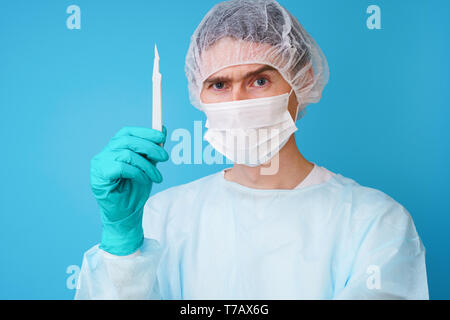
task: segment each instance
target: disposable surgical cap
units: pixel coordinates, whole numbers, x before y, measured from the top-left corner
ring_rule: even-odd
[[[201,111],[200,98],[203,83],[209,76],[226,67],[243,64],[264,64],[274,67],[293,88],[299,103],[299,119],[304,113],[304,108],[310,103],[315,103],[320,100],[322,91],[328,80],[329,74],[328,65],[325,57],[321,50],[314,40],[305,30],[294,16],[274,0],[232,0],[219,3],[212,8],[202,20],[192,36],[186,59],[185,70],[188,82],[190,102]]]

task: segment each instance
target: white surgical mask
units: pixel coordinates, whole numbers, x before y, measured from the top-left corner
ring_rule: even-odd
[[[287,142],[289,138],[297,129],[297,128],[288,110],[289,97],[293,90],[291,92],[276,96],[244,100],[208,104],[202,103],[202,108],[205,113],[207,118],[206,127],[208,129],[204,137],[211,145],[215,149],[219,152],[235,163],[251,166],[257,166],[265,163],[272,159]]]

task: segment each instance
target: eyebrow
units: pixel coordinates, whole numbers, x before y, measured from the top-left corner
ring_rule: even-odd
[[[242,78],[248,78],[256,75],[266,71],[275,71],[277,70],[273,67],[268,65],[265,65],[257,69],[244,74]],[[203,82],[205,83],[203,84],[209,84],[213,83],[230,81],[231,79],[230,77],[222,76],[218,76],[216,77],[209,78]]]

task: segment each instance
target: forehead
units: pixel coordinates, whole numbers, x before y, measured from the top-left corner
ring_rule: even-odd
[[[238,40],[228,37],[216,41],[213,45],[202,52],[200,59],[200,68],[201,80],[204,81],[212,75],[216,75],[225,70],[245,70],[247,72],[256,69],[262,65],[273,65],[273,64],[270,58],[271,54],[274,49],[270,44],[250,42],[242,40]]]
[[[214,73],[204,80],[204,82],[209,82],[215,79],[238,79],[242,78],[266,71],[274,72],[278,73],[278,71],[272,67],[262,64],[240,64],[242,65],[237,65],[226,67]]]

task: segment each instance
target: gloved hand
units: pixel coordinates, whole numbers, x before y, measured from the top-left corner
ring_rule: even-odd
[[[100,208],[102,224],[102,236],[100,248],[114,255],[127,255],[136,251],[143,244],[142,214],[144,206],[150,194],[153,182],[162,183],[162,177],[155,164],[161,161],[167,161],[169,157],[167,152],[157,144],[164,144],[166,137],[166,128],[163,126],[163,132],[143,127],[124,127],[114,136],[103,150],[91,160],[90,178],[91,182],[91,187]]]

